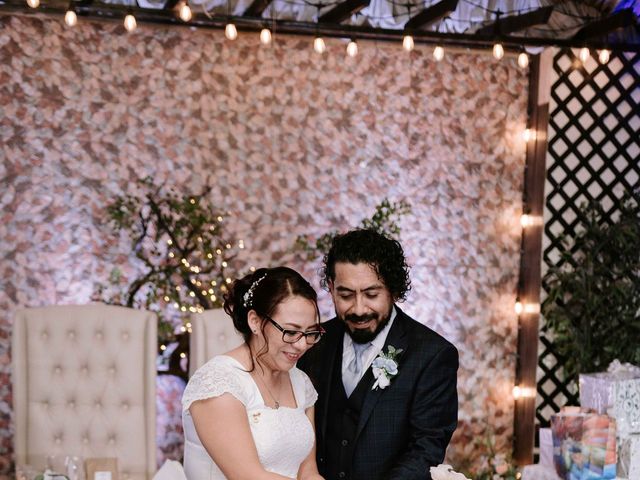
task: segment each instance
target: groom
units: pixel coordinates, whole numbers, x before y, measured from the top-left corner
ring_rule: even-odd
[[[360,229],[335,237],[325,260],[323,279],[332,297],[337,317],[323,324],[326,333],[320,343],[306,353],[297,365],[309,374],[319,394],[315,408],[316,446],[318,465],[321,475],[328,480],[430,480],[429,468],[443,462],[446,449],[457,423],[458,404],[456,386],[458,354],[454,346],[432,330],[412,319],[398,308],[394,303],[404,300],[410,287],[408,268],[401,244],[372,230]]]

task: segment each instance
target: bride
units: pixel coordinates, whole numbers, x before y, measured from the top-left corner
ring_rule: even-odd
[[[183,396],[183,423],[185,435],[184,469],[188,480],[211,480],[234,479],[267,480],[290,479],[321,480],[315,461],[314,406],[317,394],[306,374],[294,366],[299,358],[320,339],[324,332],[320,324],[316,292],[297,272],[286,267],[264,268],[234,282],[225,297],[224,309],[232,318],[236,329],[244,336],[245,343],[227,353],[212,358],[191,377]]]

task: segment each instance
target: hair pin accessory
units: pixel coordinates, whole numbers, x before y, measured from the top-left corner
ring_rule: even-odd
[[[267,274],[265,273],[264,275],[253,282],[248,290],[243,296],[243,305],[245,308],[249,308],[252,306],[253,296],[255,289],[260,282],[265,278],[266,278]]]

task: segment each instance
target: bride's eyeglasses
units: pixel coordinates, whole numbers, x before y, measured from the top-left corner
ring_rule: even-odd
[[[282,340],[286,343],[292,344],[298,342],[303,336],[308,345],[313,345],[319,342],[325,331],[320,325],[317,325],[317,330],[308,331],[290,330],[284,328],[274,320],[268,316],[264,315],[264,318],[268,321],[282,333]]]

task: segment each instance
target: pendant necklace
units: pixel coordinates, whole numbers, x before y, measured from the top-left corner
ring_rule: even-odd
[[[278,400],[272,392],[267,385],[265,381],[260,375],[256,373],[256,375],[266,389],[269,394],[272,398],[274,402],[274,409],[276,409],[276,410],[280,408],[280,404]]]

